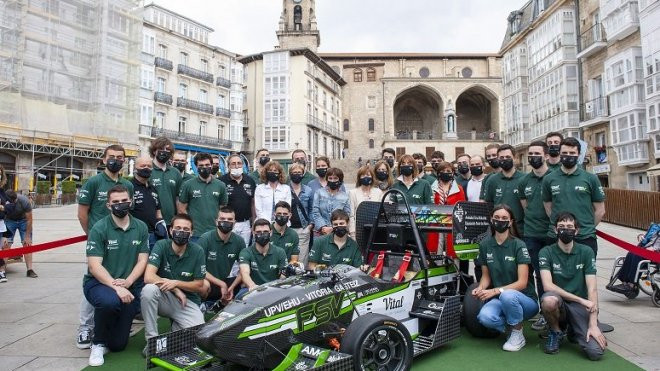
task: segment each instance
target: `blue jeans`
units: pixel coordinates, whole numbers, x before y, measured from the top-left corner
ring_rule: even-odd
[[[539,253],[542,248],[555,242],[557,242],[547,237],[539,238],[528,237],[524,237],[524,241],[528,250],[531,260],[534,271],[536,287],[537,292],[539,299],[544,293],[544,291],[540,275],[539,264]]]
[[[150,252],[152,250],[154,246],[157,241],[157,237],[156,237],[154,232],[149,232],[149,239],[148,237],[149,244],[149,248]]]
[[[135,282],[129,291],[134,295],[134,299],[131,303],[127,304],[122,303],[115,290],[101,283],[94,278],[90,278],[84,285],[83,289],[85,297],[95,309],[94,316],[94,337],[91,343],[105,345],[110,351],[117,352],[123,350],[128,343],[130,332],[132,322],[135,316],[140,310],[140,295],[143,285],[142,281]]]
[[[17,231],[19,234],[23,245],[25,240],[27,229],[27,219],[17,220],[17,221],[5,219],[5,223],[7,231],[10,232],[12,236],[7,238],[7,243],[10,247],[13,243],[14,238]],[[29,237],[32,238],[31,234]]]
[[[514,326],[532,317],[538,313],[539,309],[537,301],[516,290],[509,289],[504,291],[498,298],[494,298],[487,302],[481,309],[477,317],[478,321],[484,326],[498,331],[503,333],[506,329],[506,325]]]

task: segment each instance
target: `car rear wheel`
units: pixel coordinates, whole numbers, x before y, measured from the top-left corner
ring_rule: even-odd
[[[472,336],[483,338],[493,338],[498,336],[499,332],[484,326],[479,322],[477,317],[485,302],[474,297],[470,294],[478,285],[478,283],[474,283],[467,288],[463,301],[463,315],[465,327]]]

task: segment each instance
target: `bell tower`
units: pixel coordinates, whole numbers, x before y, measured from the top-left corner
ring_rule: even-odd
[[[315,0],[283,0],[283,10],[280,18],[278,31],[276,32],[278,39],[280,48],[285,49],[308,48],[316,53],[320,43],[320,34],[317,25],[315,13]]]

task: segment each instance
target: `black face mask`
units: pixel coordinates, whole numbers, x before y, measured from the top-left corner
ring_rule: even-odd
[[[346,235],[348,232],[348,228],[345,226],[336,226],[332,228],[335,235],[341,238],[342,237],[346,236]]]
[[[117,173],[122,169],[124,161],[112,158],[107,160],[106,167],[111,173]]]
[[[561,155],[560,160],[560,161],[565,168],[570,169],[574,168],[577,164],[578,158],[578,156],[566,155]]]
[[[207,167],[199,167],[198,170],[199,176],[203,179],[207,179],[211,174],[211,168]]]
[[[513,159],[506,159],[502,160],[499,160],[500,168],[501,166],[502,170],[507,171],[511,170],[513,167],[514,166]]]
[[[483,175],[483,167],[481,166],[472,166],[474,167],[470,167],[470,171],[473,176],[480,176],[482,173]]]
[[[175,162],[174,164],[173,162],[173,167],[174,167],[180,172],[184,172],[186,168],[186,163],[180,162]]]
[[[234,223],[227,221],[220,221],[218,222],[217,223],[217,227],[221,232],[226,234],[232,231],[233,229]]]
[[[119,203],[111,204],[111,211],[113,215],[119,218],[123,218],[127,216],[131,208],[131,202],[122,202],[124,203]]]
[[[363,177],[361,178],[360,179],[360,184],[366,186],[372,185],[373,181],[372,177]]]
[[[393,158],[390,158],[386,159],[386,161],[390,167],[391,169],[394,165],[394,160]]]
[[[438,178],[442,181],[446,183],[446,182],[450,182],[453,181],[454,177],[452,173],[450,173],[442,172],[438,174]]]
[[[576,234],[576,230],[574,229],[558,228],[557,230],[557,234],[559,238],[564,244],[568,244],[574,240]]]
[[[191,233],[186,231],[180,230],[172,230],[172,240],[175,244],[179,246],[183,246],[187,244],[189,241]]]
[[[467,174],[470,170],[469,166],[465,164],[459,164],[457,169],[459,173],[463,175]]]
[[[491,222],[491,226],[496,232],[501,233],[505,232],[509,228],[510,224],[510,221],[492,220]]]
[[[497,169],[500,167],[500,163],[498,159],[496,158],[491,158],[493,159],[488,159],[487,161],[491,168],[496,169]]]
[[[275,222],[280,226],[284,226],[288,223],[289,219],[289,216],[277,215],[275,217]]]
[[[551,157],[556,157],[560,155],[560,145],[551,145],[549,146],[549,150],[548,152]]]
[[[387,180],[389,175],[388,174],[386,171],[377,171],[376,173],[376,177],[379,181],[383,181]]]
[[[402,165],[404,166],[400,166],[400,170],[401,174],[405,176],[409,176],[413,175],[414,171],[413,170],[413,166],[409,165]]]
[[[336,190],[340,188],[341,184],[341,182],[339,181],[328,181],[327,183],[328,187],[332,190]]]
[[[219,166],[217,166],[213,165],[211,170],[211,174],[215,175],[216,174],[219,172]]]
[[[528,162],[534,169],[538,169],[543,166],[544,162],[543,156],[528,156]]]
[[[299,184],[302,182],[303,176],[302,174],[292,174],[290,175],[290,179],[293,183],[297,184]]]
[[[161,151],[157,151],[156,156],[157,161],[164,164],[165,163],[170,159],[171,155],[172,154],[168,151],[160,150]]]
[[[270,160],[270,158],[268,157],[261,157],[260,156],[259,161],[260,166],[265,166]]]
[[[325,178],[325,177],[327,173],[327,168],[317,168],[316,171],[317,175],[321,178]]]
[[[142,168],[136,170],[136,174],[141,177],[147,179],[151,176],[152,172],[152,169],[148,168]]]
[[[267,245],[269,243],[270,239],[270,233],[268,232],[262,232],[255,235],[255,242],[259,245],[263,247]]]
[[[279,173],[275,172],[267,172],[266,174],[266,178],[268,182],[278,182],[279,180]]]

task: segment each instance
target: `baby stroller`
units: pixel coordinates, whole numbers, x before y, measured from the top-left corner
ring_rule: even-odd
[[[620,256],[615,259],[611,277],[606,289],[624,295],[631,300],[638,296],[640,291],[651,296],[654,304],[660,308],[660,273],[658,273],[660,261],[655,261],[647,260],[639,256],[629,252],[626,256]],[[638,236],[638,246],[655,251],[660,251],[660,224],[653,223],[649,228],[645,234]]]

